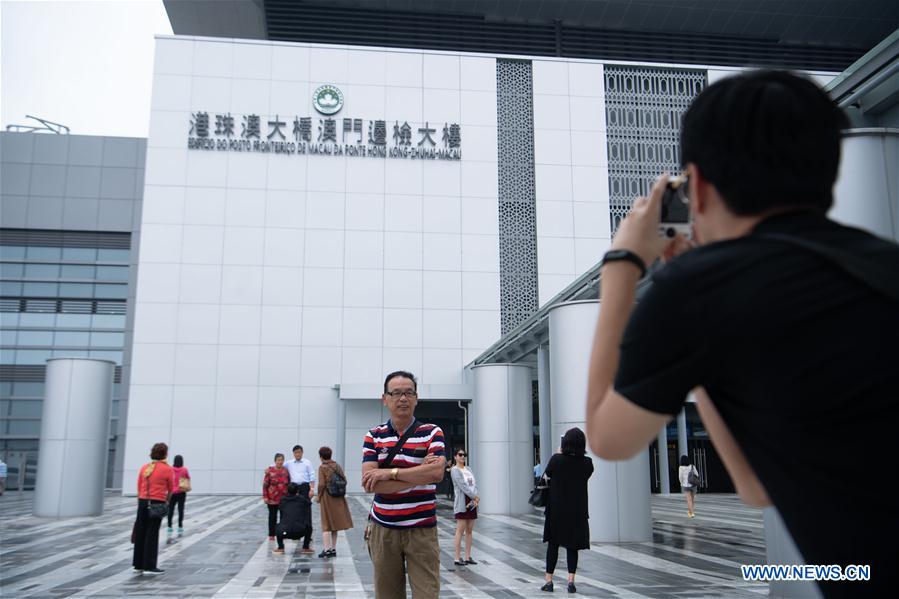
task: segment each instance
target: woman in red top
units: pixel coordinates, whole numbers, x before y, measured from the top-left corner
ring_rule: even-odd
[[[190,487],[190,475],[188,470],[183,464],[183,457],[180,455],[176,455],[173,461],[172,469],[173,471],[173,490],[170,498],[168,512],[168,532],[172,533],[173,518],[176,504],[178,508],[178,533],[182,533],[185,507],[186,494]]]
[[[168,449],[166,443],[156,443],[152,448],[150,456],[151,462],[141,467],[137,478],[138,501],[137,518],[134,527],[133,539],[134,543],[133,566],[136,571],[149,574],[159,574],[164,571],[157,568],[159,528],[162,522],[162,516],[154,517],[149,508],[151,504],[167,504],[174,487],[172,469],[165,461]]]
[[[263,498],[268,507],[269,512],[268,523],[268,530],[269,540],[274,540],[275,536],[279,506],[281,499],[286,493],[287,484],[291,481],[288,470],[283,465],[286,457],[280,453],[276,453],[274,457],[275,465],[269,467],[265,470],[263,482]]]

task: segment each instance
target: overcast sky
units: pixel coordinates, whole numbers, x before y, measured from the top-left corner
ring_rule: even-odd
[[[148,135],[155,34],[172,35],[172,30],[161,0],[71,1],[1,1],[0,5],[0,122],[4,131],[9,124],[28,124],[25,114],[38,116],[70,127],[72,134],[144,137]]]

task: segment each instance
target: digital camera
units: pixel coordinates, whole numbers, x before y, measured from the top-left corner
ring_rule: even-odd
[[[691,234],[691,223],[688,194],[688,179],[686,175],[669,176],[661,203],[661,210],[659,230],[659,236],[674,238],[678,232],[689,238]]]

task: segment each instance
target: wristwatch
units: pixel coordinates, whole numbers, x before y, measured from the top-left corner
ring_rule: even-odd
[[[637,254],[629,250],[623,249],[609,250],[603,257],[602,263],[604,264],[616,261],[625,261],[630,262],[640,269],[640,277],[641,279],[646,276],[647,270],[645,263]]]
[[[391,471],[390,476],[390,480],[397,480],[398,470],[398,468],[394,467]]]

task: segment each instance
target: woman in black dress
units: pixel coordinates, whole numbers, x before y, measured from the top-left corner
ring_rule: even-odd
[[[547,544],[545,583],[540,590],[553,592],[552,576],[558,559],[559,546],[565,547],[567,552],[568,586],[567,590],[571,593],[577,592],[574,581],[578,558],[578,549],[589,549],[587,482],[594,470],[592,459],[586,456],[586,440],[583,431],[576,427],[568,430],[562,438],[561,453],[552,456],[544,473],[549,483],[549,500],[545,509],[545,520],[543,540]]]

